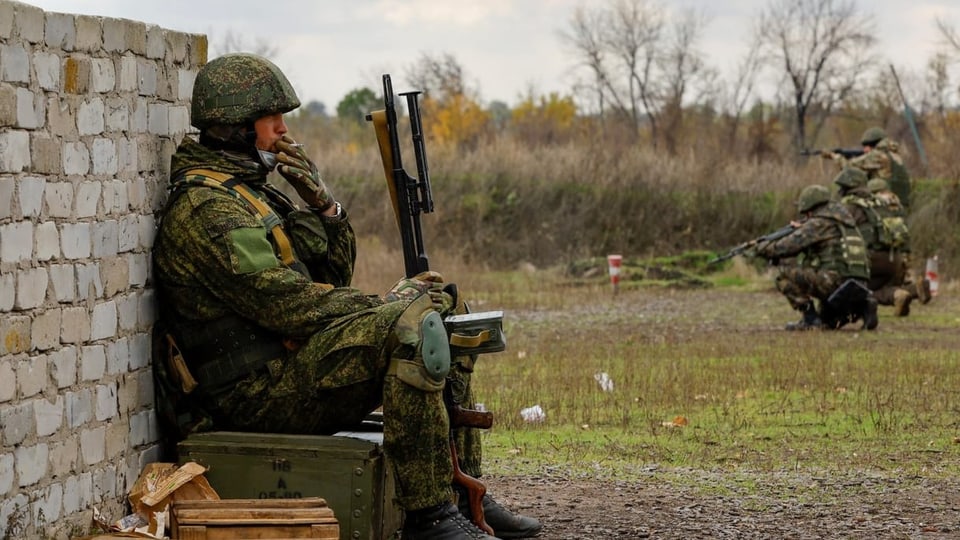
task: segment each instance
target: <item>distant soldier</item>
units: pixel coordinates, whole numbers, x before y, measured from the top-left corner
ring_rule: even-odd
[[[909,249],[909,234],[903,218],[894,214],[888,210],[888,202],[892,197],[886,197],[882,200],[871,193],[867,186],[867,175],[861,169],[846,167],[835,177],[834,182],[838,187],[842,202],[853,217],[866,243],[870,257],[870,279],[868,285],[880,305],[893,305],[895,316],[908,316],[910,309],[910,305],[915,295],[905,287],[907,265],[906,254]]]
[[[776,240],[758,244],[754,249],[754,255],[773,261],[796,257],[796,265],[780,265],[775,287],[787,298],[792,308],[803,313],[799,322],[786,324],[786,330],[835,329],[850,321],[862,319],[864,328],[871,331],[877,327],[877,304],[865,287],[869,276],[869,263],[865,243],[853,218],[843,205],[831,201],[830,191],[823,185],[813,185],[804,189],[798,198],[797,207],[802,217],[793,233]],[[835,304],[830,304],[830,297],[849,282],[863,294],[859,297],[840,295]],[[815,301],[819,301],[819,311]]]
[[[823,155],[837,161],[841,169],[848,167],[854,167],[864,171],[869,179],[880,178],[887,181],[890,189],[896,194],[905,209],[909,211],[911,188],[911,179],[899,151],[899,143],[888,138],[885,132],[881,127],[871,127],[864,131],[860,142],[864,151],[862,155],[848,159],[837,153],[831,153]]]

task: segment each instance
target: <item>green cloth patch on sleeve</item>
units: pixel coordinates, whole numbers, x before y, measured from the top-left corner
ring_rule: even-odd
[[[234,229],[228,232],[228,244],[231,254],[231,261],[235,274],[246,274],[253,273],[279,266],[280,262],[275,255],[273,247],[266,236],[266,231],[259,227],[246,227]]]

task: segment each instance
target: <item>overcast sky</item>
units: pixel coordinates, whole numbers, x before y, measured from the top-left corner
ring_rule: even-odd
[[[600,0],[288,0],[284,1],[212,0],[26,0],[44,10],[132,19],[179,31],[208,34],[213,49],[229,34],[240,36],[246,44],[269,43],[278,53],[272,58],[287,75],[304,103],[314,100],[323,101],[331,112],[342,97],[352,89],[366,86],[379,91],[381,73],[393,73],[395,91],[405,91],[404,70],[424,52],[436,56],[450,52],[464,68],[468,84],[479,89],[482,102],[500,100],[514,106],[529,87],[538,95],[554,91],[568,94],[575,79],[571,57],[557,33],[565,28],[576,5],[593,4]],[[858,0],[860,7],[876,16],[880,52],[901,74],[920,71],[939,42],[934,20],[938,16],[960,27],[960,0]],[[768,0],[660,0],[670,8],[697,7],[712,16],[700,46],[715,67],[726,73],[742,55],[753,19]]]

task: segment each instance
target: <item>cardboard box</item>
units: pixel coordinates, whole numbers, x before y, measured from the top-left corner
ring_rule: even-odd
[[[340,537],[338,524],[333,512],[322,498],[305,498],[276,500],[266,499],[191,500],[174,502],[171,513],[171,540],[220,540],[269,539],[273,540],[304,539],[336,540]]]
[[[382,448],[382,433],[353,432],[348,436],[313,436],[224,432],[211,432],[192,435],[178,445],[179,462],[195,461],[210,469],[204,475],[222,499],[294,499],[317,496],[325,499],[339,523],[341,540],[384,540],[396,537],[396,532],[402,524],[402,511],[394,502],[395,482],[393,474],[385,460]]]

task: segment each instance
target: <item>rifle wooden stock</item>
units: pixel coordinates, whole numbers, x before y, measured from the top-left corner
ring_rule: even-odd
[[[401,238],[406,278],[410,278],[430,269],[423,241],[420,214],[434,211],[417,95],[421,92],[408,92],[401,95],[406,97],[410,120],[412,140],[419,179],[411,177],[404,169],[398,135],[397,118],[391,81],[389,74],[383,74],[384,109],[371,112],[366,118],[373,123],[389,192]],[[446,396],[444,400],[450,420],[451,434],[450,451],[454,474],[453,482],[466,488],[472,523],[492,536],[494,531],[485,521],[482,503],[487,488],[480,481],[466,474],[461,470],[452,430],[458,427],[490,428],[493,421],[492,413],[464,409]],[[444,391],[449,392],[449,381]]]

